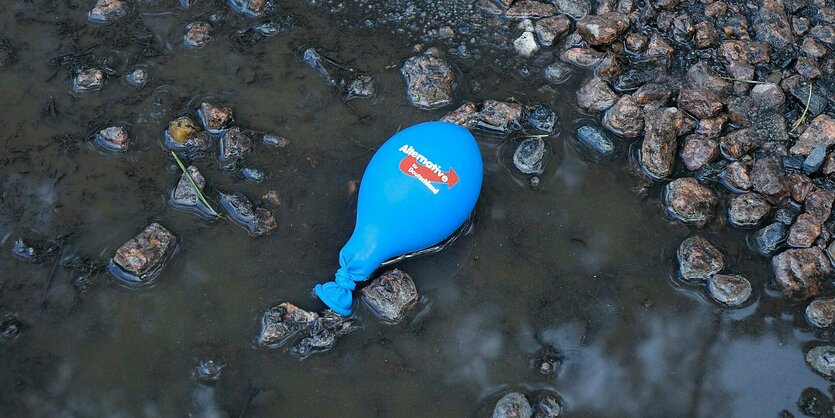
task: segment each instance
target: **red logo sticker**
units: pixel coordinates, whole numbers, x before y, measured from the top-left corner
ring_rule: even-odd
[[[447,172],[442,171],[441,167],[431,161],[421,154],[416,151],[412,146],[405,145],[398,150],[408,155],[401,160],[399,166],[400,170],[405,174],[415,178],[423,183],[435,195],[440,190],[431,183],[439,183],[446,184],[449,189],[455,186],[459,181],[459,177],[451,166]]]

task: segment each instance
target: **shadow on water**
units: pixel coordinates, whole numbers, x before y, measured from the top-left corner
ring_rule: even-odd
[[[260,312],[282,300],[307,308],[322,308],[309,294],[310,287],[333,276],[339,249],[352,233],[356,205],[348,184],[360,178],[373,150],[400,127],[440,117],[450,108],[426,113],[407,104],[398,65],[413,52],[414,39],[386,28],[398,19],[387,9],[331,14],[335,3],[288,1],[271,16],[294,16],[294,28],[269,37],[249,26],[261,22],[240,16],[218,1],[199,1],[185,9],[160,1],[140,1],[121,25],[103,26],[86,23],[88,2],[45,1],[0,3],[0,35],[16,48],[16,62],[0,71],[0,181],[3,191],[0,200],[0,410],[3,416],[246,416],[443,417],[488,415],[501,391],[549,389],[561,394],[569,417],[678,416],[709,417],[774,416],[784,409],[801,416],[800,395],[816,391],[829,403],[827,383],[806,367],[802,353],[819,338],[804,323],[801,311],[768,289],[769,266],[745,246],[745,231],[722,232],[716,224],[701,232],[724,249],[731,269],[752,279],[756,302],[736,312],[718,306],[699,288],[675,278],[674,249],[693,231],[668,219],[659,201],[660,187],[641,185],[627,164],[629,143],[617,142],[614,158],[596,159],[575,138],[574,129],[593,120],[573,106],[579,75],[557,87],[546,87],[541,74],[490,48],[452,55],[462,78],[457,100],[509,99],[552,106],[562,123],[557,134],[547,139],[548,161],[536,189],[509,162],[518,139],[477,135],[485,158],[485,180],[473,231],[441,253],[399,263],[416,281],[423,298],[417,315],[402,325],[385,326],[360,308],[363,329],[345,337],[331,352],[299,362],[280,351],[254,347]],[[213,154],[191,161],[206,177],[207,191],[232,190],[270,208],[279,223],[276,232],[255,239],[231,222],[209,222],[167,202],[181,172],[162,147],[168,121],[193,112],[206,97],[234,108],[238,126],[289,138],[286,148],[269,147],[257,140],[246,165],[268,173],[259,184],[223,171]],[[72,260],[108,260],[119,246],[152,221],[162,222],[180,239],[178,251],[149,289],[125,289],[106,275],[88,271],[82,292],[74,285],[84,273]],[[377,97],[369,101],[345,101],[299,58],[299,48],[312,43],[376,79]],[[11,254],[19,229],[25,226],[51,239],[71,234],[59,252],[40,264],[25,263]],[[94,132],[119,121],[129,128],[133,141],[127,153],[105,152],[91,142]],[[102,91],[77,96],[69,93],[73,74],[88,65],[103,68],[108,76]],[[204,49],[186,49],[180,41],[186,24],[196,20],[212,21],[216,38]],[[561,359],[554,373],[542,375],[530,361],[547,346]],[[194,378],[197,363],[218,358],[225,364],[217,381]],[[138,66],[148,70],[151,82],[145,87],[128,86],[120,80]],[[279,197],[271,206],[258,198],[273,189]],[[372,3],[346,2],[343,8],[372,8]],[[364,24],[375,12],[387,17]],[[473,5],[449,12],[472,13]]]

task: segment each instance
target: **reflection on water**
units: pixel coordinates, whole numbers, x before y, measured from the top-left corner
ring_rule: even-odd
[[[173,9],[163,2],[139,2],[140,18],[121,28],[84,24],[86,9],[49,1],[0,3],[0,28],[20,49],[18,63],[0,71],[0,147],[0,238],[0,320],[9,315],[24,324],[18,337],[0,341],[0,408],[5,416],[382,416],[481,416],[504,390],[555,390],[565,401],[568,416],[679,416],[712,417],[776,416],[783,408],[801,417],[798,400],[807,387],[828,393],[828,383],[805,366],[804,349],[829,336],[810,332],[796,307],[768,289],[769,267],[746,247],[744,233],[702,231],[726,251],[730,269],[752,279],[757,302],[736,312],[711,303],[702,286],[691,286],[674,279],[674,249],[692,231],[667,219],[659,202],[660,189],[650,186],[646,200],[633,191],[639,184],[627,166],[627,143],[617,143],[618,154],[611,160],[597,160],[573,140],[574,120],[589,121],[571,105],[579,76],[555,92],[541,88],[541,75],[504,74],[476,59],[455,58],[463,79],[459,100],[515,99],[552,106],[562,123],[557,135],[548,139],[545,171],[537,189],[509,161],[518,139],[478,135],[485,161],[485,181],[473,232],[442,253],[402,263],[400,267],[412,274],[424,299],[414,320],[387,327],[360,309],[362,329],[343,338],[334,350],[299,363],[284,352],[257,348],[253,343],[261,311],[285,299],[312,310],[322,306],[308,294],[311,286],[332,276],[338,251],[352,231],[356,205],[345,186],[360,177],[373,149],[400,127],[443,116],[444,110],[429,113],[409,107],[396,65],[411,54],[411,43],[384,30],[342,29],[305,2],[286,2],[285,10],[304,17],[304,26],[245,47],[228,34],[248,21],[230,13],[217,22],[217,39],[203,50],[185,50],[179,42],[184,25],[201,15],[207,19],[220,2],[197,2],[194,9]],[[276,189],[281,204],[272,209],[280,227],[272,234],[255,240],[230,222],[208,223],[191,213],[173,209],[166,200],[181,174],[161,147],[168,120],[193,112],[207,97],[232,107],[241,126],[289,138],[286,148],[270,148],[257,142],[247,165],[271,174],[263,183],[249,183],[222,171],[212,156],[192,162],[206,175],[207,191],[238,191],[252,198]],[[125,289],[99,274],[84,294],[74,288],[72,271],[45,263],[31,266],[12,257],[11,250],[18,228],[31,228],[51,239],[71,233],[62,250],[63,262],[77,257],[104,258],[153,220],[162,223],[181,239],[181,248],[150,289]],[[299,59],[299,46],[313,43],[375,77],[378,95],[373,101],[344,101]],[[79,65],[105,57],[113,71],[101,92],[76,97],[69,94],[71,69],[49,61],[72,52]],[[101,125],[128,123],[135,141],[127,154],[104,153],[88,141]],[[223,358],[227,365],[219,381],[205,385],[192,379],[193,366],[208,355]],[[542,375],[530,360],[548,346],[561,358],[556,373]],[[128,87],[117,78],[139,66],[148,69],[151,82],[144,88]]]

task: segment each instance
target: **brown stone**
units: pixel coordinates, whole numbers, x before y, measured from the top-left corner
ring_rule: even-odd
[[[819,43],[814,40],[811,36],[806,36],[800,48],[802,52],[809,56],[813,58],[820,58],[827,54],[827,49]]]
[[[700,49],[711,48],[718,45],[719,35],[712,23],[707,21],[702,21],[695,25],[695,35],[696,47]]]
[[[739,61],[754,65],[767,63],[770,59],[770,49],[767,43],[748,40],[727,40],[722,42],[718,50],[719,54],[729,62]]]
[[[623,72],[623,70],[616,56],[608,52],[595,69],[595,75],[600,78],[608,82],[612,81]]]
[[[630,25],[629,19],[626,17],[617,13],[610,12],[597,15],[588,15],[577,21],[577,31],[586,43],[592,46],[601,46],[610,44],[626,31]]]
[[[721,114],[715,117],[700,120],[697,125],[696,132],[698,134],[710,138],[718,138],[721,134],[727,125],[728,118],[726,114]]]
[[[758,142],[753,131],[747,128],[743,128],[732,132],[720,138],[720,145],[723,155],[730,159],[738,159],[758,146]]]
[[[754,20],[754,27],[756,34],[756,39],[766,42],[776,49],[783,49],[793,47],[795,42],[783,4],[782,0],[763,0],[755,19]]]
[[[658,35],[654,34],[650,39],[646,50],[644,55],[648,57],[653,57],[662,56],[669,60],[673,56],[674,50],[670,44]]]
[[[407,84],[407,96],[411,104],[419,109],[430,110],[440,108],[451,104],[456,84],[456,78],[451,66],[443,59],[430,54],[425,54],[411,57],[405,61],[400,71]]]
[[[589,67],[596,67],[602,61],[605,56],[605,54],[599,51],[589,48],[571,48],[564,51],[560,54],[560,58],[563,62],[580,67],[588,68]]]
[[[822,166],[821,172],[825,175],[828,176],[835,173],[835,153],[830,152],[827,155]]]
[[[710,69],[706,63],[700,61],[692,66],[686,73],[686,82],[690,85],[696,87],[706,88],[713,91],[721,96],[728,92],[731,88],[731,84],[717,75],[714,71]]]
[[[666,106],[672,94],[672,90],[668,84],[663,82],[659,83],[651,82],[643,85],[635,91],[632,95],[636,103],[642,105],[654,105],[655,108]]]
[[[694,178],[679,178],[667,184],[664,190],[664,197],[666,206],[669,213],[677,219],[685,223],[692,224],[701,227],[714,218],[715,214],[715,207],[718,203],[718,199],[715,193],[709,188],[700,184]]]
[[[88,14],[88,19],[94,22],[101,23],[110,23],[126,15],[130,11],[124,1],[120,0],[97,0],[97,1],[94,7]]]
[[[752,185],[750,169],[748,165],[740,161],[734,161],[729,164],[726,167],[723,171],[722,178],[723,183],[735,192],[744,192],[750,190]]]
[[[532,0],[517,0],[511,5],[505,13],[505,17],[512,19],[536,19],[549,17],[555,15],[557,11],[554,5]]]
[[[777,203],[787,196],[787,192],[785,174],[780,160],[775,157],[757,158],[753,164],[752,175],[752,179],[753,189],[760,193],[773,203]]]
[[[818,24],[813,27],[810,31],[810,35],[820,42],[824,43],[826,45],[831,48],[835,47],[835,25]]]
[[[108,127],[99,131],[96,138],[98,143],[104,147],[111,150],[123,152],[127,150],[130,143],[130,138],[126,128],[119,126],[111,126],[113,127]]]
[[[185,173],[183,173],[173,193],[172,201],[177,204],[192,206],[197,204],[199,198],[191,183]],[[203,191],[206,182],[204,177],[196,167],[190,165],[187,169],[192,178],[200,191]]]
[[[646,37],[639,34],[631,33],[627,35],[625,41],[625,45],[628,50],[635,53],[638,53],[643,51],[647,45],[648,41]]]
[[[205,22],[193,22],[186,26],[187,31],[183,38],[184,45],[194,48],[202,48],[212,40],[212,26]]]
[[[805,175],[798,173],[791,173],[786,178],[785,184],[792,199],[797,202],[800,203],[804,202],[809,192],[812,190],[813,186],[810,179]]]
[[[612,90],[606,82],[598,77],[590,78],[576,93],[578,105],[585,110],[592,112],[598,112],[603,111],[609,108],[618,100],[618,96]]]
[[[827,328],[835,323],[835,298],[820,298],[812,301],[806,308],[805,313],[807,321],[812,325],[819,328]]]
[[[707,4],[705,8],[705,15],[709,17],[720,17],[726,15],[728,7],[726,3],[721,1],[718,1]]]
[[[818,247],[799,249],[790,249],[779,254],[772,259],[772,267],[776,283],[786,296],[804,299],[818,294],[820,289],[820,281],[831,274],[831,265],[829,260]]]
[[[537,38],[542,46],[547,47],[552,46],[554,42],[570,30],[571,24],[570,20],[564,15],[560,15],[558,16],[553,16],[537,20],[534,27]]]
[[[603,125],[613,132],[626,138],[634,138],[640,135],[644,128],[644,118],[643,111],[630,95],[624,95],[611,107],[605,113],[603,119]]]
[[[811,80],[822,77],[822,73],[818,64],[816,60],[811,57],[807,57],[803,56],[798,58],[794,68],[796,72],[808,80]]]
[[[804,204],[806,214],[807,213],[814,217],[818,222],[823,223],[827,221],[830,217],[832,212],[833,201],[835,201],[835,191],[824,189],[816,188],[807,195]]]
[[[125,243],[117,251],[112,261],[127,272],[143,280],[159,269],[176,244],[176,237],[161,225],[153,222],[138,235]]]
[[[714,161],[719,155],[719,150],[718,141],[699,135],[690,135],[684,138],[680,153],[680,156],[687,169],[693,171],[698,170],[707,163]]]
[[[777,84],[771,83],[763,83],[759,84],[756,84],[751,90],[750,96],[753,103],[758,109],[765,110],[775,110],[780,108],[785,101],[785,95],[782,90]]]
[[[808,156],[812,149],[820,145],[825,145],[828,147],[835,144],[835,119],[825,114],[821,114],[814,119],[799,138],[795,145],[790,148],[790,153],[794,155],[799,155]]]
[[[645,126],[646,132],[641,147],[641,164],[650,176],[660,179],[671,175],[675,165],[675,157],[677,146],[677,134],[675,124],[678,110],[674,108],[665,108],[649,112],[645,118]]]
[[[200,104],[199,114],[203,123],[205,128],[210,131],[215,132],[223,129],[233,122],[234,118],[233,117],[232,109],[228,107],[217,106],[205,102]]]
[[[685,87],[680,90],[677,103],[679,108],[691,114],[697,118],[701,119],[713,117],[719,114],[723,106],[721,99],[718,94],[706,88]]]
[[[450,122],[469,129],[475,128],[479,121],[479,114],[474,103],[466,102],[456,109],[442,117],[440,121]]]
[[[807,213],[803,213],[797,217],[794,223],[790,228],[787,240],[787,244],[792,247],[801,248],[807,248],[811,246],[821,233],[821,225],[815,218],[815,217]]]
[[[771,206],[766,199],[756,193],[746,193],[730,196],[728,206],[728,219],[731,225],[739,227],[754,227],[761,223],[769,214],[771,210]]]
[[[679,266],[679,272],[682,277],[688,280],[694,280],[703,281],[720,272],[724,267],[724,258],[720,250],[703,237],[697,235],[685,239],[680,245],[677,251],[677,255]]]

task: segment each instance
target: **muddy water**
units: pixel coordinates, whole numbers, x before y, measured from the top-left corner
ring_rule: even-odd
[[[404,325],[384,326],[360,309],[362,329],[343,338],[333,351],[298,362],[280,350],[262,350],[253,344],[262,310],[285,299],[308,309],[322,308],[308,290],[334,273],[338,250],[352,232],[356,204],[347,191],[349,181],[359,178],[374,149],[401,126],[442,117],[446,110],[423,112],[408,105],[397,68],[412,52],[413,41],[383,25],[371,28],[303,2],[288,2],[281,13],[296,15],[302,26],[252,45],[241,45],[229,34],[252,23],[218,2],[200,2],[186,11],[163,2],[139,1],[134,15],[115,27],[93,26],[84,20],[93,1],[13,1],[0,3],[0,33],[18,48],[17,62],[0,71],[0,183],[0,317],[13,316],[24,324],[20,336],[0,341],[0,416],[259,416],[432,417],[487,416],[503,390],[554,390],[564,399],[567,416],[607,417],[644,416],[744,417],[775,416],[784,409],[801,416],[798,400],[806,387],[828,393],[827,382],[806,368],[803,350],[819,337],[803,321],[801,311],[768,287],[768,264],[746,247],[746,231],[729,232],[715,224],[702,232],[726,251],[730,270],[748,276],[755,286],[753,302],[736,311],[713,304],[702,289],[675,279],[674,250],[693,231],[665,217],[657,185],[643,190],[628,163],[628,143],[610,160],[595,159],[572,138],[575,125],[590,120],[572,104],[580,73],[564,85],[548,89],[537,70],[525,76],[520,65],[502,55],[451,59],[461,71],[460,99],[509,98],[552,106],[562,121],[558,135],[548,139],[549,159],[537,190],[512,168],[511,154],[519,139],[478,135],[485,161],[485,180],[473,233],[443,253],[403,263],[400,267],[413,274],[424,297],[418,313]],[[223,171],[212,157],[195,161],[213,191],[240,191],[254,199],[269,190],[278,191],[282,205],[273,209],[280,226],[273,234],[255,240],[229,221],[209,223],[166,202],[180,174],[162,149],[162,131],[170,119],[192,111],[205,98],[234,107],[239,125],[288,137],[286,149],[257,144],[249,165],[267,172],[268,180],[254,185]],[[88,290],[80,293],[63,264],[75,257],[106,259],[151,221],[160,221],[181,239],[178,252],[151,288],[125,289],[102,273]],[[313,45],[376,77],[378,96],[370,101],[344,101],[298,58],[300,48]],[[79,96],[70,95],[70,70],[54,58],[84,52],[76,61],[106,62],[114,73],[101,92]],[[54,237],[69,233],[58,258],[33,266],[12,257],[11,246],[23,227]],[[97,129],[114,122],[127,124],[136,141],[125,155],[103,152],[89,140]],[[185,49],[180,42],[186,23],[220,13],[215,41],[202,50]],[[192,379],[194,365],[205,358],[221,358],[227,364],[218,382],[207,386]],[[531,360],[547,345],[564,356],[556,375],[541,376]],[[148,68],[152,82],[142,90],[124,85],[117,77],[138,66]]]

